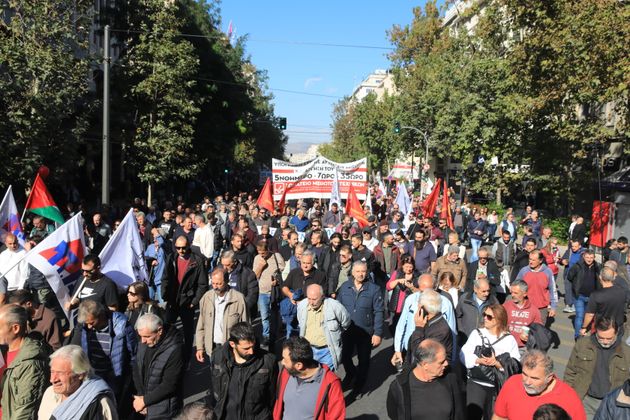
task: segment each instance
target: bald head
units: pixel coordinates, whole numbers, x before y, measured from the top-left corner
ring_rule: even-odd
[[[428,289],[433,290],[434,288],[434,282],[433,278],[431,274],[425,273],[420,276],[418,282],[418,286],[421,292]]]
[[[324,297],[324,292],[322,286],[318,284],[310,284],[307,288],[306,292],[306,296],[309,304],[312,308],[317,309],[322,305]]]

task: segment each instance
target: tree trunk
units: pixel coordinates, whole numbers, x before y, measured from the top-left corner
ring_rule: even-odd
[[[152,199],[152,182],[148,182],[147,193],[147,207],[151,205]]]

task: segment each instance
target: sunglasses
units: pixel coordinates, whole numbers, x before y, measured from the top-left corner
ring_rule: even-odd
[[[175,246],[176,250],[187,250],[188,247],[187,246],[179,247],[176,246],[176,248]]]
[[[494,318],[494,316],[490,314],[486,313],[483,313],[483,317],[490,321],[492,321]]]
[[[137,293],[131,291],[127,291],[127,295],[128,294],[132,296],[137,296]]]

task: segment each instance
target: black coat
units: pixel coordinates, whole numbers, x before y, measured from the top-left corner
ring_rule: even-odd
[[[414,352],[410,349],[416,349],[423,340],[428,339],[432,339],[441,343],[446,349],[447,360],[452,361],[453,344],[453,333],[450,328],[444,317],[440,314],[439,316],[427,322],[424,328],[416,327],[409,340],[407,348],[411,350],[407,352],[407,359],[410,365],[414,366],[416,362],[414,359]]]
[[[459,342],[464,343],[467,341],[468,337],[473,330],[483,325],[483,321],[482,316],[484,308],[490,305],[499,303],[496,297],[491,293],[481,309],[478,308],[473,297],[474,292],[467,292],[461,296],[455,311],[457,322],[457,328],[459,335]]]
[[[245,301],[247,306],[248,314],[256,314],[256,310],[259,293],[259,289],[258,280],[254,272],[249,268],[238,262],[232,273],[237,276],[237,290],[244,295]],[[229,282],[229,278],[232,274],[226,272],[226,282]]]
[[[164,336],[155,347],[150,349],[144,344],[139,345],[133,372],[133,378],[137,395],[143,396],[148,410],[146,418],[151,420],[172,419],[182,409],[182,400],[181,393],[184,370],[183,361],[183,334],[173,326],[165,325],[163,332]],[[150,358],[146,357],[147,350],[153,353]]]
[[[254,357],[240,367],[236,367],[231,347],[227,342],[226,345],[216,348],[212,354],[212,388],[216,403],[214,408],[217,419],[228,418],[243,420],[266,420],[271,419],[274,402],[277,373],[277,364],[273,355],[260,349],[256,349]],[[236,387],[240,393],[237,397],[240,401],[240,416],[236,417],[234,412],[226,416],[227,402],[227,396],[230,391],[230,383],[233,379],[239,381]],[[241,369],[240,375],[234,374],[235,369]]]
[[[494,259],[489,258],[487,265],[488,265],[487,270],[488,281],[489,281],[491,288],[491,293],[496,295],[496,289],[500,284],[501,280],[500,275],[500,271]],[[479,265],[479,261],[476,261],[469,264],[467,268],[468,272],[468,278],[466,283],[465,292],[473,292],[474,283]]]
[[[188,268],[180,285],[177,278],[177,261],[178,255],[172,254],[167,256],[166,266],[163,275],[161,285],[162,299],[170,305],[184,307],[196,306],[208,288],[208,276],[205,268],[203,259],[195,254],[191,254]]]

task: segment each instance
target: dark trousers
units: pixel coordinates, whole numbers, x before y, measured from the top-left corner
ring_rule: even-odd
[[[486,387],[478,384],[469,378],[467,383],[466,390],[467,420],[490,420],[493,413],[493,407],[496,394],[496,387]]]
[[[182,330],[184,337],[184,349],[183,347],[184,361],[185,365],[187,364],[191,356],[194,335],[196,327],[195,318],[195,309],[169,305],[166,309],[165,316],[165,321],[173,325],[175,325],[178,318],[180,318],[182,323]]]
[[[347,376],[356,379],[356,383],[355,388],[360,388],[366,381],[369,370],[371,352],[372,348],[371,341],[372,336],[362,329],[353,324],[343,333],[342,340],[342,361]],[[356,348],[358,359],[358,366],[355,366],[352,359]]]

